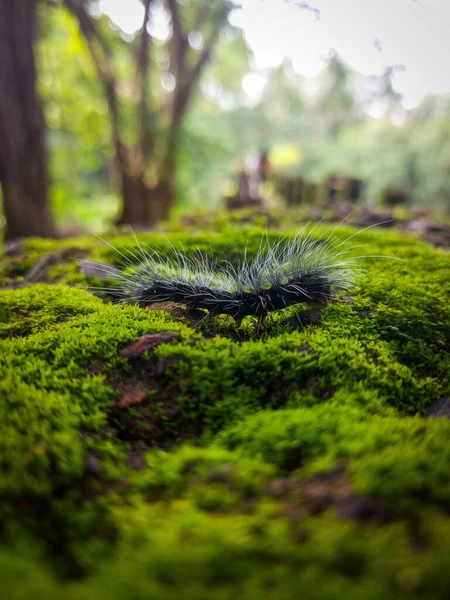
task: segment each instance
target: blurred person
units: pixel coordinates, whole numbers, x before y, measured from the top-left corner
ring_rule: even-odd
[[[257,167],[257,172],[260,185],[264,184],[267,180],[270,174],[271,170],[271,166],[269,158],[269,152],[267,149],[263,149],[260,154]]]

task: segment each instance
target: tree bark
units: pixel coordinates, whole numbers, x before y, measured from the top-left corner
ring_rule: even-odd
[[[196,60],[193,66],[189,67],[188,62],[189,43],[188,38],[183,29],[180,14],[180,6],[176,0],[168,0],[168,6],[171,13],[173,33],[171,54],[173,65],[173,73],[176,78],[177,84],[174,94],[171,112],[170,124],[167,139],[166,150],[161,164],[159,181],[153,192],[153,211],[156,219],[167,219],[176,199],[176,189],[178,158],[178,151],[183,122],[202,72],[210,59],[212,50],[231,9],[230,5],[226,4],[215,14],[212,30]],[[197,17],[196,28],[200,27],[208,12],[205,5],[199,9]]]
[[[47,154],[45,142],[45,124],[41,105],[36,91],[36,71],[34,49],[37,37],[37,0],[1,0],[0,5],[0,182],[3,194],[3,204],[6,221],[5,239],[31,236],[52,237],[55,232],[48,199],[48,187]]]
[[[150,48],[151,42],[148,27],[153,0],[143,0],[144,10],[144,17],[140,35],[140,41],[136,61],[136,81],[139,100],[137,105],[138,143],[135,152],[135,164],[129,166],[127,172],[125,163],[118,166],[121,179],[122,199],[122,211],[115,224],[147,225],[156,221],[150,216],[152,198],[150,189],[145,179],[145,172],[146,162],[151,158],[153,151],[153,138],[150,133],[153,116],[148,105],[149,72],[150,56]]]
[[[152,224],[156,221],[150,218],[149,213],[152,196],[151,195],[151,190],[146,183],[141,173],[135,174],[129,174],[123,171],[119,173],[121,178],[122,210],[116,225],[126,225],[143,226]]]

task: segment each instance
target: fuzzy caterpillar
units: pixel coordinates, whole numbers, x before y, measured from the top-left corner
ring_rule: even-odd
[[[315,239],[301,231],[292,239],[285,238],[272,243],[267,236],[263,237],[256,255],[249,257],[245,251],[243,259],[235,267],[231,263],[217,264],[199,251],[193,256],[171,246],[172,259],[160,250],[144,249],[138,239],[136,248],[138,255],[131,253],[139,262],[138,266],[122,253],[123,258],[133,267],[133,271],[115,271],[108,273],[118,279],[118,286],[111,291],[122,301],[136,303],[142,307],[157,303],[178,303],[186,306],[187,310],[206,309],[208,313],[205,318],[223,314],[232,316],[239,325],[244,316],[258,317],[260,325],[268,313],[301,303],[326,303],[335,293],[349,290],[358,269],[355,264],[359,257],[345,257],[351,249],[342,249],[343,244],[354,235],[339,243],[330,241],[331,233],[326,240]]]

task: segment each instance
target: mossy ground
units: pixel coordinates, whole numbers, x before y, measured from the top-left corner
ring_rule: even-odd
[[[157,599],[306,598],[311,599],[448,598],[450,583],[450,420],[427,418],[427,413],[450,393],[450,256],[417,239],[393,231],[369,230],[353,239],[359,255],[387,255],[394,258],[368,258],[353,292],[321,311],[300,307],[270,316],[257,336],[255,319],[247,318],[239,330],[231,318],[215,318],[200,324],[178,313],[105,303],[87,287],[101,282],[86,279],[77,262],[80,257],[117,264],[136,246],[131,235],[107,237],[116,250],[94,237],[61,242],[30,240],[2,261],[2,280],[9,288],[0,292],[0,595],[11,600],[55,597],[63,599]],[[253,224],[241,225],[220,219],[212,235],[195,223],[191,229],[139,235],[140,241],[168,249],[179,239],[188,251],[198,247],[237,261],[247,242],[249,252],[256,251],[263,228]],[[177,335],[134,358],[123,357],[120,352],[143,335],[169,331]],[[37,285],[19,285],[39,260],[44,266]],[[273,239],[296,231],[292,227],[268,230]],[[354,232],[340,226],[332,239],[343,239]],[[319,225],[313,234],[324,239],[331,230]]]

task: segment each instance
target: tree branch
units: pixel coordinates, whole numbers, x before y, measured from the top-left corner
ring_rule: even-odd
[[[114,72],[112,59],[110,51],[104,39],[99,34],[86,9],[84,2],[77,2],[77,0],[63,0],[67,8],[77,20],[79,24],[80,30],[84,37],[100,78],[102,84],[104,89],[110,113],[114,145],[116,149],[116,157],[123,167],[126,163],[127,159],[124,145],[121,140],[119,126],[119,112],[117,94],[117,86]]]
[[[230,6],[226,4],[219,13],[216,18],[213,29],[207,41],[205,41],[204,46],[200,54],[196,63],[192,68],[189,83],[190,87],[193,87],[196,83],[205,65],[210,59],[212,49],[218,37],[231,10]]]
[[[139,167],[142,173],[145,165],[145,160],[151,150],[152,140],[149,134],[149,129],[151,116],[149,112],[148,101],[149,75],[150,49],[150,37],[148,31],[148,27],[150,15],[150,11],[153,0],[143,0],[144,8],[144,17],[143,24],[140,36],[140,43],[137,56],[136,67],[136,78],[139,92],[138,110],[139,144]]]
[[[172,26],[174,35],[178,38],[185,38],[181,22],[180,12],[180,8],[177,0],[166,0],[171,14]]]
[[[174,74],[177,79],[184,73],[186,62],[186,58],[189,47],[187,36],[184,33],[181,21],[180,8],[177,0],[166,0],[171,14],[172,28],[172,46],[171,57],[174,68]]]
[[[161,169],[161,179],[168,178],[171,172],[175,170],[176,161],[175,157],[176,153],[180,129],[183,117],[186,111],[192,96],[192,91],[197,83],[203,69],[210,57],[213,46],[226,20],[231,9],[231,6],[227,1],[215,16],[213,28],[211,33],[193,67],[188,69],[185,63],[178,65],[178,74],[184,76],[177,79],[177,85],[174,93],[172,106],[171,117],[167,140],[167,146]],[[175,0],[168,0],[169,4],[177,4]],[[186,43],[185,56],[189,45],[187,39]],[[198,16],[197,21],[200,17],[200,13],[205,14],[202,9]]]
[[[201,26],[204,22],[206,18],[208,11],[210,7],[209,7],[207,2],[204,2],[203,6],[198,10],[197,17],[194,24],[193,31],[199,31],[199,30]]]

